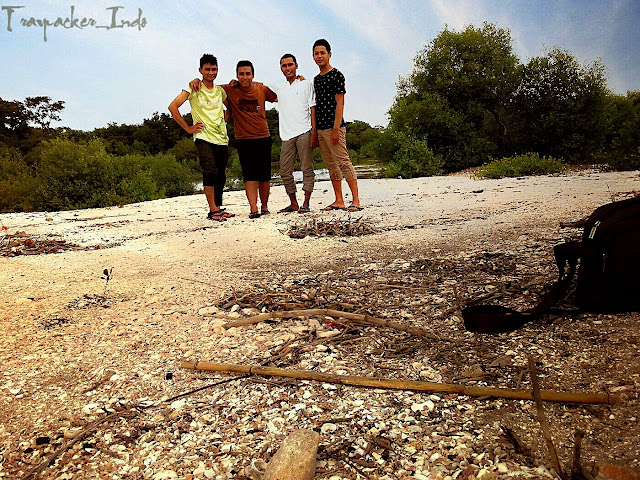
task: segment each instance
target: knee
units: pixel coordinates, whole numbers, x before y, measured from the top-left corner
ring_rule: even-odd
[[[214,174],[210,173],[203,172],[203,186],[215,186],[217,182],[216,181],[216,177]]]

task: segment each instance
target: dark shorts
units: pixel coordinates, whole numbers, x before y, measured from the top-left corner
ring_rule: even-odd
[[[267,137],[256,139],[237,139],[236,145],[243,174],[243,179],[245,182],[250,181],[270,181],[271,177],[271,149],[272,141],[271,137]]]
[[[226,170],[228,158],[228,145],[216,145],[200,139],[196,139],[195,144],[203,176],[203,186],[212,186],[217,187],[220,180],[224,186],[226,179],[225,170]]]

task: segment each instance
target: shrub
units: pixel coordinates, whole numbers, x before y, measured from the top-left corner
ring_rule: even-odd
[[[8,147],[8,146],[0,142],[0,212],[21,211],[30,210],[31,204],[31,193],[34,187],[35,181],[28,166],[17,149]]]
[[[562,172],[565,168],[565,164],[560,160],[550,157],[541,157],[536,153],[527,153],[525,154],[495,160],[481,167],[476,174],[479,177],[495,179],[505,177],[516,177],[528,175],[542,175]]]
[[[200,173],[200,167],[196,149],[193,139],[189,137],[190,138],[183,138],[179,141],[171,148],[167,152],[175,157],[178,162],[186,164],[196,172]]]
[[[41,210],[58,210],[101,207],[156,199],[171,196],[193,193],[196,179],[189,167],[176,161],[172,155],[162,154],[155,155],[131,154],[119,157],[108,154],[101,141],[75,142],[65,139],[55,139],[42,144],[33,180],[34,187],[30,193],[30,209]]]
[[[378,141],[379,150],[387,152],[391,159],[385,168],[384,175],[388,177],[415,178],[413,177],[440,175],[443,173],[443,160],[441,156],[434,153],[423,139],[417,139],[402,133],[395,132],[391,143],[388,136],[381,137]]]

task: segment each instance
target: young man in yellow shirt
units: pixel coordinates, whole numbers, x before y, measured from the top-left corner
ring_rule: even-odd
[[[175,121],[188,133],[193,135],[202,171],[204,192],[209,208],[208,219],[220,221],[235,216],[222,208],[222,195],[226,180],[226,169],[228,158],[228,138],[223,105],[227,107],[227,94],[220,86],[214,84],[218,71],[218,63],[216,57],[210,54],[206,54],[201,57],[199,71],[202,76],[202,88],[197,91],[190,89],[184,90],[169,104],[169,109]],[[183,104],[189,99],[193,121],[193,125],[189,126],[179,113],[179,107]]]

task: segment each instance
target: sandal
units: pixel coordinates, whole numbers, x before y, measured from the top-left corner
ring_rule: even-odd
[[[266,215],[270,214],[270,211],[267,209],[262,209],[260,213],[262,215]]]
[[[332,204],[320,209],[324,211],[341,210],[345,210],[345,207],[340,207]]]
[[[299,206],[298,213],[307,213],[311,212],[311,210],[309,206],[304,205],[300,207]]]
[[[288,206],[278,211],[278,213],[291,213],[297,211],[299,211],[299,209],[295,209],[291,206]]]
[[[365,208],[364,207],[358,206],[352,204],[346,209],[350,212],[354,212],[361,211]]]
[[[225,221],[227,218],[222,211],[219,210],[215,212],[209,212],[207,216],[207,219],[211,220],[220,221]]]
[[[251,219],[255,219],[260,217],[261,216],[260,212],[256,211],[252,211],[254,212],[250,212],[249,217]]]
[[[220,209],[214,212],[210,212],[209,215],[220,216],[221,216],[225,219],[235,217],[235,214],[228,212],[225,211],[225,209],[221,208]]]

